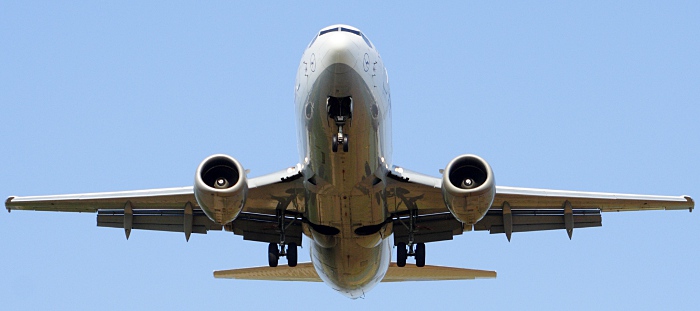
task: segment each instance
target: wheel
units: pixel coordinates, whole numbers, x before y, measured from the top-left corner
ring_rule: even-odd
[[[276,243],[270,243],[268,247],[268,254],[269,266],[272,267],[276,267],[278,266],[279,254],[279,249]]]
[[[348,152],[349,148],[349,141],[347,136],[344,136],[343,139],[343,150],[344,152]]]
[[[332,150],[333,152],[337,152],[338,150],[338,139],[336,135],[335,134],[332,138]]]
[[[416,244],[415,255],[416,265],[417,267],[421,267],[425,266],[425,256],[426,252],[424,243],[418,243]]]
[[[287,249],[287,255],[286,255],[289,267],[293,267],[297,266],[297,262],[298,256],[297,247],[296,243],[289,243]]]
[[[399,267],[403,267],[406,265],[407,253],[407,247],[405,243],[401,242],[400,241],[397,245],[397,266]]]

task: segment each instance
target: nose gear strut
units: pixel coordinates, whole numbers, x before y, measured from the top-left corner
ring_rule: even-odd
[[[349,96],[345,97],[333,97],[331,96],[327,98],[327,109],[328,115],[334,122],[338,129],[338,133],[332,136],[332,151],[337,153],[339,145],[342,145],[343,152],[348,152],[349,148],[349,142],[348,135],[343,132],[343,128],[352,117],[353,104],[352,97]]]

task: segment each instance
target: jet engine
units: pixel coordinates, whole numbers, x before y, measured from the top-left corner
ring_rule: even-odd
[[[234,220],[238,215],[244,206],[248,189],[245,171],[239,162],[227,155],[219,154],[207,157],[198,167],[196,173],[194,187],[194,194],[198,204],[207,216],[216,223],[225,224]]]
[[[492,170],[486,161],[479,157],[474,155],[462,155],[453,159],[447,166],[443,172],[442,191],[446,206],[455,218],[461,222],[470,225],[479,221],[486,213],[493,202],[495,194],[495,182]]]

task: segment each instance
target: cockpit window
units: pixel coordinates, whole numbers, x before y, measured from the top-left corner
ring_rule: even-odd
[[[346,32],[352,33],[359,36],[361,35],[359,31],[346,28],[340,27],[341,31]]]
[[[360,31],[343,27],[333,27],[335,28],[331,28],[320,31],[318,35],[313,39],[309,45],[309,47],[313,44],[318,37],[328,33],[333,32],[339,31],[351,33],[361,37],[370,48],[373,48],[372,44],[366,36],[360,32]]]
[[[319,33],[319,36],[323,35],[330,32],[338,31],[338,27],[334,28],[323,30]]]
[[[316,35],[309,44],[308,47],[311,47],[314,43],[318,37],[318,35]]]
[[[360,34],[363,39],[367,45],[371,48],[373,48],[372,45],[369,40],[364,34]]]

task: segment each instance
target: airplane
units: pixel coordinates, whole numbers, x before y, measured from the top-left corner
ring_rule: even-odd
[[[509,241],[513,232],[565,229],[570,239],[574,229],[602,226],[602,212],[654,210],[694,210],[692,197],[622,194],[497,186],[491,166],[481,157],[470,154],[459,155],[448,163],[438,178],[393,165],[391,135],[391,100],[388,74],[377,48],[363,32],[352,26],[339,24],[322,28],[313,38],[303,53],[297,72],[294,89],[298,142],[299,163],[274,173],[252,178],[240,163],[230,155],[216,154],[205,158],[196,169],[193,186],[129,191],[38,196],[11,196],[4,202],[8,211],[17,210],[84,212],[97,213],[97,226],[124,229],[127,240],[134,229],[182,232],[188,241],[191,234],[225,230],[252,241],[268,243],[267,266],[215,271],[215,278],[323,282],[346,297],[359,298],[380,282],[423,281],[496,278],[496,271],[426,265],[426,243],[449,240],[468,231],[488,231],[492,234],[504,234]],[[311,262],[298,264],[298,249],[305,235],[309,244]],[[286,257],[287,266],[278,266],[280,257]],[[392,262],[392,248],[396,248],[396,260]],[[408,257],[412,257],[416,264],[407,264]]]

